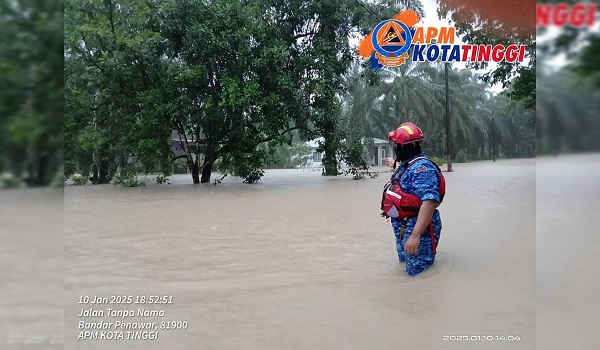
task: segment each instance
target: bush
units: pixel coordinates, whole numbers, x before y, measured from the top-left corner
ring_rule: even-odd
[[[71,179],[72,180],[74,185],[85,185],[89,182],[88,178],[78,174],[72,176]]]
[[[347,163],[348,169],[342,171],[345,176],[352,175],[354,180],[359,180],[367,177],[374,178],[378,176],[377,172],[374,174],[370,173],[367,161],[368,156],[364,146],[359,139],[350,143],[345,143],[341,146],[340,150],[341,162]]]
[[[187,172],[187,159],[185,158],[179,158],[174,161],[173,162],[173,173],[176,174],[186,174]]]
[[[56,188],[59,187],[64,187],[65,180],[66,178],[63,165],[61,166],[57,172],[53,177],[52,179],[51,186]]]
[[[253,183],[257,183],[264,175],[264,171],[261,169],[251,169],[247,174],[243,174],[244,179],[243,183],[251,184]]]
[[[437,166],[441,168],[445,162],[444,158],[440,157],[433,157],[431,158],[430,158]]]
[[[461,150],[457,152],[454,160],[457,163],[463,163],[468,162],[468,157],[465,151],[463,150]]]
[[[22,183],[21,179],[12,175],[8,174],[2,174],[4,175],[0,175],[0,187],[7,188],[16,188],[20,187]]]
[[[137,179],[137,176],[132,169],[122,169],[120,172],[114,175],[111,182],[114,186],[119,185],[125,187],[135,187],[144,186],[145,182]]]
[[[251,184],[256,183],[260,180],[265,173],[261,166],[267,162],[269,155],[268,150],[263,150],[259,149],[251,153],[240,153],[223,155],[220,159],[218,171],[223,174],[229,174],[243,178],[243,183]]]
[[[168,182],[170,180],[164,175],[158,175],[156,178],[156,183],[159,185],[163,184]]]
[[[220,166],[220,157],[213,162],[211,169],[211,172],[219,172]]]

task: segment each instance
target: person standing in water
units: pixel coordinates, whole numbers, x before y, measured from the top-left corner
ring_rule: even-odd
[[[415,276],[429,268],[435,260],[436,248],[440,238],[442,223],[438,207],[442,201],[445,193],[445,180],[439,167],[425,156],[421,148],[421,144],[424,140],[424,135],[420,128],[412,123],[406,121],[397,129],[388,133],[388,141],[394,145],[395,160],[386,159],[386,165],[393,167],[395,171],[391,179],[384,188],[381,207],[383,211],[382,216],[391,217],[393,229],[396,239],[396,246],[400,262],[406,262],[406,270],[408,275]]]

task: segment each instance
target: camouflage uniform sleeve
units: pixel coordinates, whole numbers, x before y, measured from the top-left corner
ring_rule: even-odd
[[[422,201],[433,200],[440,202],[439,184],[440,176],[436,167],[428,162],[420,162],[414,165],[411,172],[411,182],[414,195],[415,193]]]

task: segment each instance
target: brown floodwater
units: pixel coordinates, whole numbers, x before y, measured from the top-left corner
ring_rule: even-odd
[[[381,189],[391,173],[381,173],[378,178],[355,181],[347,177],[323,177],[319,171],[269,170],[259,184],[243,185],[239,178],[228,177],[219,185],[193,185],[188,175],[171,176],[171,184],[153,185],[137,188],[121,188],[110,185],[65,187],[64,211],[65,349],[246,349],[531,349],[535,348],[536,196],[535,159],[455,164],[453,173],[445,173],[448,191],[440,210],[444,226],[435,265],[415,278],[408,277],[398,260],[391,225],[379,216]],[[186,330],[159,330],[155,340],[80,340],[79,322],[138,322],[187,321]],[[150,296],[174,296],[170,305],[79,305],[80,296]],[[78,317],[81,310],[96,309],[137,310],[141,308],[164,311],[163,317]],[[454,336],[470,336],[467,342]]]
[[[537,224],[536,228],[537,236],[537,291],[536,295],[537,327],[537,349],[551,350],[574,349],[598,349],[598,335],[597,326],[600,322],[600,302],[598,298],[600,291],[600,266],[597,262],[598,250],[600,246],[598,203],[600,195],[600,153],[538,158],[536,166],[537,174]]]
[[[21,190],[0,190],[0,350],[57,350],[63,348],[64,297],[63,270],[64,265],[63,224],[63,191],[55,189],[26,189]]]

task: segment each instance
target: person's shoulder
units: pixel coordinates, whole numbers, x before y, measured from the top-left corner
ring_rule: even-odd
[[[411,171],[415,173],[430,172],[430,171],[437,172],[438,170],[437,166],[430,160],[426,158],[420,158],[422,159],[417,159],[411,166]]]

